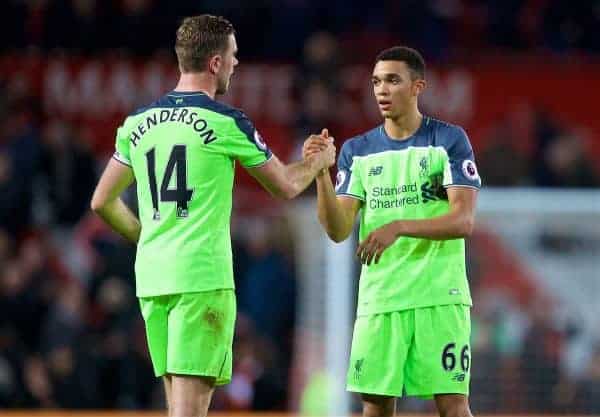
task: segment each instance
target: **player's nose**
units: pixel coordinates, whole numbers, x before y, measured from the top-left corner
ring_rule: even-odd
[[[380,84],[383,84],[376,87],[375,88],[375,94],[378,96],[385,96],[389,95],[389,89],[382,83]]]
[[[385,89],[382,88],[382,89],[375,91],[375,95],[379,98],[384,98],[389,96],[389,90]]]

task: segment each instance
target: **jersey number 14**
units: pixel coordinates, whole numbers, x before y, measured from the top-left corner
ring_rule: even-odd
[[[160,193],[160,202],[176,202],[176,214],[178,218],[183,218],[188,217],[188,203],[191,199],[194,190],[187,188],[187,170],[186,145],[175,145],[172,150],[166,167],[164,176],[161,182]],[[146,154],[149,182],[153,207],[153,220],[160,220],[159,202],[158,200],[159,196],[157,187],[156,170],[156,163],[155,148],[151,148]],[[169,188],[174,171],[176,174],[175,188]]]

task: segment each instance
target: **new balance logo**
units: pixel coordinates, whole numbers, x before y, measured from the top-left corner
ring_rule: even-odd
[[[464,382],[465,378],[466,378],[465,373],[456,373],[452,378],[453,381],[458,382]]]
[[[369,171],[368,176],[374,176],[382,174],[383,166],[373,166]]]

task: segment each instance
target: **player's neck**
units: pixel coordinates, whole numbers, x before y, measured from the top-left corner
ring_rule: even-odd
[[[216,81],[208,73],[182,73],[178,83],[174,90],[174,91],[185,92],[202,92],[214,99],[216,92]]]
[[[387,117],[384,122],[384,129],[389,137],[395,140],[404,140],[410,137],[418,130],[421,125],[423,116],[416,107],[415,110],[392,119]]]

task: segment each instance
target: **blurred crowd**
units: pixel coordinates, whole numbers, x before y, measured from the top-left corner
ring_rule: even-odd
[[[23,84],[3,80],[0,86],[0,407],[157,408],[164,402],[161,385],[154,379],[146,347],[144,330],[134,294],[133,263],[135,249],[115,236],[88,210],[91,193],[107,157],[93,151],[83,126],[43,113],[39,99]],[[282,145],[287,156],[298,158],[303,137],[328,125],[333,132],[344,131],[343,104],[337,105],[339,68],[357,58],[342,54],[346,40],[376,49],[393,37],[420,48],[429,59],[440,60],[478,51],[581,53],[600,53],[600,37],[594,35],[600,22],[600,2],[588,0],[446,0],[383,2],[376,6],[360,2],[293,0],[252,2],[252,8],[235,1],[177,1],[127,0],[104,2],[93,0],[8,0],[3,11],[3,51],[34,46],[45,52],[59,48],[72,53],[94,54],[117,48],[141,55],[152,54],[157,47],[170,49],[178,17],[204,10],[229,16],[242,35],[241,56],[252,59],[293,60],[297,65],[294,96],[300,110],[288,126],[295,140]],[[216,393],[214,406],[223,409],[284,409],[289,403],[289,375],[293,352],[297,286],[291,236],[280,212],[237,211],[233,222],[235,275],[239,308],[234,353],[233,383]],[[564,350],[578,329],[555,321],[541,309],[508,309],[505,305],[483,302],[474,312],[474,407],[483,411],[572,411],[600,413],[600,347],[584,372],[575,377],[563,371]],[[531,108],[529,131],[523,135],[522,122],[507,115],[490,128],[477,155],[485,184],[509,186],[594,187],[600,182],[578,132],[554,120],[543,108]],[[479,289],[477,255],[470,260],[474,292]],[[135,208],[135,199],[130,189],[126,200]]]
[[[249,3],[232,0],[182,0],[175,2],[152,0],[8,0],[3,7],[4,35],[1,40],[3,48],[20,48],[32,46],[44,49],[62,48],[83,53],[88,53],[121,47],[135,54],[147,55],[158,47],[170,49],[178,18],[205,10],[228,16],[244,36],[240,54],[244,58],[293,59],[300,55],[305,40],[312,32],[325,30],[353,42],[362,40],[380,50],[378,43],[389,43],[389,39],[402,39],[404,43],[415,45],[431,59],[440,60],[454,56],[487,52],[490,48],[508,51],[553,52],[600,52],[600,42],[596,28],[600,24],[599,1],[593,0],[425,0],[382,1],[374,3],[363,0],[331,0],[324,2],[312,0],[260,0]]]
[[[600,186],[600,171],[592,165],[592,158],[586,149],[581,136],[574,127],[562,125],[540,107],[531,109],[519,109],[519,120],[513,120],[510,116],[503,119],[489,129],[489,133],[484,138],[484,147],[476,156],[479,168],[487,186],[520,186],[589,188]],[[529,118],[530,130],[523,135],[523,118]]]

